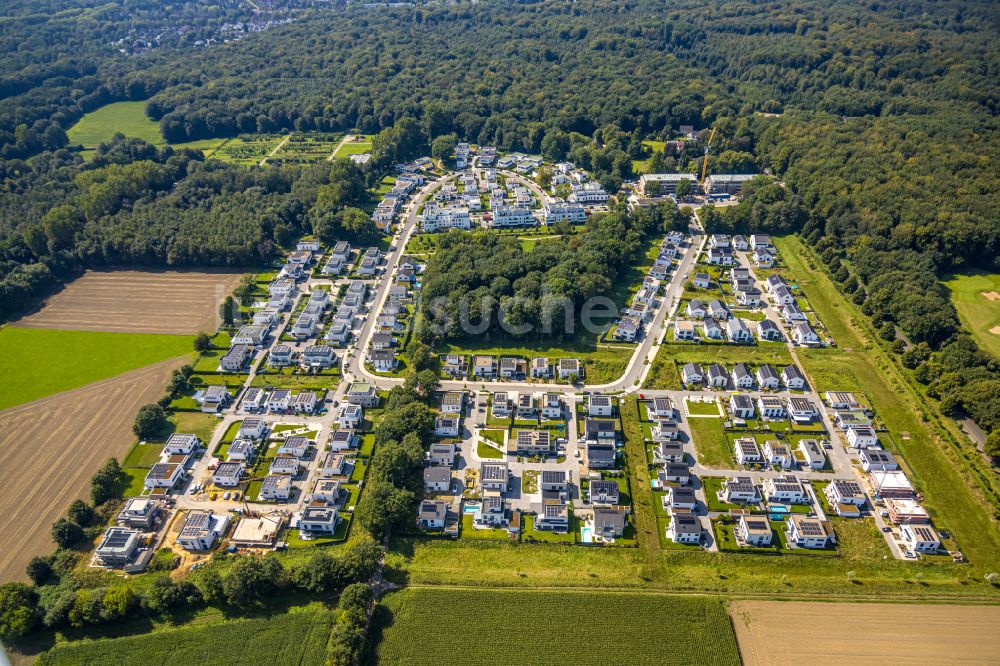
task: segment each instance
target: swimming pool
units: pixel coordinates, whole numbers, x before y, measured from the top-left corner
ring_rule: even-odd
[[[584,525],[581,529],[581,539],[583,543],[593,543],[593,531],[591,527]]]
[[[480,506],[477,504],[471,504],[467,503],[463,505],[463,513],[470,514],[474,514],[479,510]]]

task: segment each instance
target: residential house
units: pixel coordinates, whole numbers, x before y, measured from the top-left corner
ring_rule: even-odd
[[[802,514],[789,514],[787,523],[786,534],[788,543],[797,547],[815,549],[826,548],[835,543],[836,539],[833,529],[828,521],[808,517]]]
[[[777,440],[766,440],[763,452],[765,461],[772,465],[778,465],[785,469],[791,469],[794,463],[794,457],[790,446]]]
[[[849,392],[831,391],[824,392],[824,398],[831,409],[838,410],[857,410],[861,409],[861,405],[856,398],[853,393]]]
[[[754,383],[753,375],[751,374],[749,366],[744,363],[738,363],[733,369],[731,377],[732,377],[734,387],[738,389],[749,389],[753,387]]]
[[[133,497],[127,499],[124,506],[117,515],[118,525],[147,531],[151,528],[159,513],[159,502],[148,497]]]
[[[292,480],[290,476],[286,475],[269,475],[264,478],[261,485],[258,497],[259,500],[272,501],[286,501],[290,499],[292,490]]]
[[[539,488],[544,493],[551,492],[562,493],[568,490],[568,485],[567,472],[563,470],[542,470],[539,481]]]
[[[353,449],[358,447],[360,440],[357,434],[351,429],[336,428],[331,433],[328,442],[332,451],[339,451]]]
[[[707,253],[706,261],[710,264],[715,265],[729,266],[734,264],[735,260],[732,251],[727,248],[712,248]]]
[[[758,308],[761,304],[761,292],[754,287],[738,291],[736,298],[739,304],[749,308]]]
[[[530,373],[533,378],[552,378],[552,363],[545,357],[535,357],[531,359],[530,366]]]
[[[320,476],[326,478],[345,475],[347,468],[347,460],[343,454],[337,453],[331,450],[324,458],[320,466]]]
[[[220,366],[223,371],[228,372],[238,372],[242,370],[253,355],[252,347],[242,344],[236,344],[231,347],[226,354],[220,358]]]
[[[299,530],[308,533],[331,534],[335,533],[340,520],[338,507],[334,506],[313,505],[309,505],[302,510],[299,522]]]
[[[768,251],[763,249],[753,250],[752,256],[752,260],[755,266],[759,268],[771,268],[774,264],[774,256]]]
[[[866,504],[867,498],[861,486],[861,484],[853,480],[835,479],[828,484],[824,489],[824,493],[830,505],[836,509],[840,504],[862,507]]]
[[[474,377],[492,378],[496,377],[497,371],[496,362],[494,357],[478,355],[473,357],[473,373]]]
[[[274,389],[270,395],[267,402],[267,411],[274,413],[287,413],[290,409],[292,405],[292,395],[290,390],[286,389]]]
[[[748,546],[759,547],[766,547],[771,545],[773,536],[773,532],[770,524],[766,517],[753,515],[743,514],[740,518],[735,529],[736,536],[744,544]]]
[[[658,475],[658,479],[661,484],[674,483],[678,483],[684,485],[688,484],[690,480],[690,468],[685,464],[671,463],[665,465]]]
[[[676,543],[695,544],[700,543],[702,536],[702,527],[698,518],[691,514],[677,514],[672,516],[669,526],[666,529],[666,537]]]
[[[467,373],[468,363],[466,357],[462,355],[454,354],[447,354],[442,365],[442,369],[446,375],[453,377],[463,376]]]
[[[266,338],[267,332],[265,328],[260,326],[243,326],[231,340],[232,345],[246,345],[254,347],[262,344]]]
[[[684,462],[685,456],[683,446],[681,443],[673,441],[657,443],[654,447],[653,452],[653,464],[676,463]]]
[[[675,407],[672,400],[668,397],[655,397],[645,403],[646,412],[648,420],[663,419],[673,419],[675,415]]]
[[[617,455],[615,447],[613,443],[602,443],[587,441],[585,446],[587,462],[588,466],[592,469],[602,469],[613,468],[616,464]]]
[[[297,457],[289,456],[276,456],[272,461],[269,467],[269,474],[284,474],[294,476],[298,474],[300,469],[300,462]]]
[[[440,411],[444,414],[461,414],[464,406],[465,393],[461,391],[447,391],[442,397]]]
[[[500,377],[507,379],[522,379],[525,375],[526,365],[523,359],[515,357],[501,357],[499,368]]]
[[[553,443],[549,430],[519,430],[514,438],[508,440],[508,445],[513,453],[514,452],[525,455],[548,455],[552,453],[553,449]]]
[[[911,499],[916,495],[912,485],[902,471],[884,471],[874,470],[868,473],[869,482],[875,495],[880,498]]]
[[[588,402],[588,415],[592,417],[609,417],[613,415],[614,406],[612,400],[609,396],[600,395],[595,393],[590,396]]]
[[[221,487],[235,487],[239,485],[244,469],[244,465],[239,462],[227,462],[220,463],[212,473],[211,478],[211,482],[215,485]]]
[[[763,482],[764,494],[764,499],[769,502],[773,502],[789,504],[807,504],[811,502],[811,498],[806,487],[806,483],[794,476],[789,475],[782,477],[775,477],[765,478]]]
[[[911,499],[905,499],[887,498],[885,501],[885,506],[888,512],[890,520],[895,524],[930,524],[930,518],[928,512],[917,502]]]
[[[859,451],[859,457],[862,468],[865,472],[876,471],[891,471],[899,469],[899,465],[892,453],[886,450],[871,448],[864,448]]]
[[[695,492],[692,488],[671,486],[666,486],[666,493],[661,500],[664,507],[670,515],[674,516],[679,513],[691,512],[695,510],[698,502]]]
[[[696,319],[701,319],[705,317],[707,312],[705,305],[703,302],[697,299],[692,299],[687,305],[685,312],[687,316]]]
[[[820,339],[808,322],[799,322],[792,329],[792,338],[797,344],[805,346],[816,345],[820,344]]]
[[[563,403],[560,394],[552,392],[544,393],[541,400],[541,414],[544,419],[557,419],[562,418],[564,413],[563,408]]]
[[[711,287],[711,276],[707,273],[695,273],[693,280],[693,287],[707,289]]]
[[[631,342],[636,340],[642,330],[642,321],[639,317],[633,316],[626,316],[621,319],[615,329],[612,336],[615,340],[620,341]]]
[[[361,406],[365,408],[373,408],[378,406],[380,399],[373,385],[365,382],[353,382],[348,388],[345,398],[348,403]]]
[[[304,457],[313,442],[306,437],[301,435],[294,435],[286,438],[281,444],[277,450],[277,455],[283,455],[292,456],[300,458]]]
[[[506,492],[509,488],[509,479],[510,475],[507,463],[503,462],[482,462],[480,466],[480,485],[483,492],[491,490],[502,492]]]
[[[789,389],[803,389],[805,385],[805,378],[797,366],[790,365],[783,368],[781,372],[781,380],[783,385]]]
[[[774,247],[768,234],[755,234],[750,236],[750,246],[752,250],[763,249],[770,249]]]
[[[324,341],[342,344],[346,344],[351,335],[351,327],[348,322],[342,320],[332,322],[324,337]]]
[[[375,332],[371,338],[371,348],[377,350],[383,350],[392,349],[394,341],[391,334],[384,332]]]
[[[336,364],[336,356],[333,348],[325,345],[310,345],[303,350],[300,360],[300,365],[304,368],[314,370],[319,370],[331,368]]]
[[[674,336],[675,340],[695,340],[695,326],[694,322],[686,320],[677,320],[674,325]]]
[[[450,491],[452,480],[450,467],[440,466],[429,466],[424,469],[424,487],[425,491],[443,492]]]
[[[623,509],[619,508],[613,508],[599,507],[594,509],[594,534],[606,540],[610,540],[623,535],[626,522],[626,517]]]
[[[669,440],[675,440],[679,438],[680,430],[678,423],[672,419],[656,419],[651,427],[651,433],[653,440],[659,442]]]
[[[776,396],[770,395],[763,395],[758,398],[758,407],[761,417],[765,419],[778,420],[786,418],[786,409],[782,400]]]
[[[762,462],[762,454],[758,445],[753,437],[742,437],[734,440],[734,446],[737,462],[742,465]]]
[[[591,480],[589,483],[588,493],[590,502],[596,505],[618,505],[620,493],[618,483],[614,480]]]
[[[799,441],[797,449],[806,465],[810,468],[815,470],[822,469],[826,463],[826,457],[818,441],[813,439],[803,439]]]
[[[559,379],[570,379],[573,375],[580,379],[583,375],[582,367],[579,360],[574,358],[561,358],[558,363],[558,375]]]
[[[771,366],[765,364],[757,368],[757,383],[760,387],[762,391],[767,390],[773,391],[781,385],[781,381],[778,377],[778,375]]]
[[[456,417],[444,416],[440,416],[435,419],[434,432],[435,436],[440,437],[458,437],[460,433],[460,419]]]
[[[796,302],[794,295],[786,285],[778,284],[771,290],[772,299],[776,305],[786,306],[797,303]]]
[[[703,334],[706,339],[723,340],[723,329],[713,317],[706,317],[702,324]]]
[[[252,387],[245,390],[242,398],[240,402],[240,406],[243,412],[248,413],[258,413],[266,410],[266,402],[269,394],[261,388]]]
[[[811,401],[803,397],[791,397],[788,402],[788,415],[795,423],[802,424],[808,424],[819,418],[819,411]]]
[[[725,388],[728,382],[729,375],[725,367],[717,363],[713,363],[708,369],[707,374],[707,386],[714,388]]]
[[[937,552],[941,547],[940,535],[929,525],[924,525],[904,524],[900,530],[903,541],[911,550],[915,552],[930,553]]]
[[[289,345],[283,344],[278,344],[273,347],[268,355],[267,361],[269,366],[274,367],[286,367],[292,365],[292,349]]]
[[[351,403],[342,406],[338,419],[339,427],[341,428],[354,430],[359,428],[363,421],[363,407]]]
[[[448,510],[448,503],[442,500],[422,500],[418,512],[417,523],[418,527],[425,529],[444,529]]]
[[[172,489],[184,475],[184,466],[177,463],[156,463],[150,468],[145,477],[144,482],[144,487],[151,490],[160,489]]]
[[[139,530],[116,526],[107,528],[95,551],[95,561],[100,565],[111,568],[123,568],[133,561],[141,545],[143,533]]]
[[[229,446],[227,450],[226,457],[226,462],[242,462],[247,465],[252,461],[256,453],[256,448],[253,442],[247,439],[235,439]]]
[[[755,414],[755,409],[753,401],[749,396],[742,394],[734,394],[730,395],[729,404],[729,408],[730,412],[734,418],[747,419],[752,419]]]
[[[515,418],[523,420],[533,420],[537,417],[532,394],[528,393],[521,393],[517,395],[515,406]]]
[[[761,495],[759,489],[753,482],[751,478],[746,476],[740,476],[727,478],[722,482],[721,499],[728,503],[735,504],[755,504],[761,502]]]
[[[252,418],[243,420],[240,425],[238,432],[237,437],[251,439],[255,440],[263,438],[264,434],[267,430],[267,423],[262,419]]]
[[[734,343],[744,343],[751,342],[753,339],[751,332],[742,319],[734,317],[725,322],[726,334],[729,340]]]
[[[562,502],[553,502],[549,503],[543,503],[541,510],[537,514],[534,523],[534,529],[556,532],[567,532],[569,524],[569,508],[567,504]]]
[[[457,449],[454,444],[436,443],[430,446],[428,454],[428,460],[431,465],[444,466],[451,468],[454,465]]]
[[[491,412],[494,418],[502,418],[510,416],[512,412],[512,402],[507,392],[495,392],[492,397],[492,401]]]
[[[500,491],[493,490],[491,491],[484,491],[479,508],[473,515],[473,522],[475,527],[492,528],[501,527],[506,525],[508,521],[505,503]]]
[[[704,373],[700,364],[691,362],[693,363],[687,363],[682,369],[681,377],[683,382],[688,385],[701,383],[704,378]]]
[[[872,427],[859,427],[857,428],[851,428],[846,431],[846,437],[849,444],[852,448],[859,449],[873,448],[879,446],[879,441],[876,433]]]

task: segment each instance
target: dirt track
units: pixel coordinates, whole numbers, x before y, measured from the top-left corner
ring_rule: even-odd
[[[3,518],[3,529],[0,533],[0,581],[25,580],[24,567],[32,556],[50,553],[55,548],[50,536],[51,524],[63,514],[74,498],[89,498],[89,478],[109,456],[124,457],[134,439],[131,431],[132,417],[140,406],[154,401],[162,395],[170,372],[184,363],[185,358],[178,358],[143,368],[74,390],[54,395],[0,412],[0,511]]]
[[[24,327],[138,333],[184,334],[214,330],[218,305],[240,281],[241,273],[178,271],[145,271],[124,270],[103,272],[89,271],[46,300],[38,310],[10,325]]]
[[[743,662],[747,666],[768,666],[810,663],[883,665],[906,663],[935,664],[1000,664],[1000,606],[913,605],[747,601],[736,601],[730,604],[729,614],[732,618]]]

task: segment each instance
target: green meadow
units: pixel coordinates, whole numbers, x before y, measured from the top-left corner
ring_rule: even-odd
[[[154,145],[161,147],[167,145],[159,129],[159,123],[149,118],[145,113],[145,101],[129,101],[111,103],[83,116],[67,133],[71,144],[82,144],[87,154],[96,149],[99,144],[108,142],[119,132],[129,137],[142,139]],[[227,140],[218,138],[201,140],[171,145],[175,149],[187,148],[198,149],[209,155]]]
[[[192,352],[192,340],[191,336],[119,333],[4,327],[0,330],[0,375],[5,379],[0,385],[0,410],[60,392],[73,389],[129,371]]]
[[[977,273],[953,276],[943,282],[944,286],[948,289],[952,303],[956,309],[962,323],[971,333],[981,348],[1000,360],[1000,274]]]

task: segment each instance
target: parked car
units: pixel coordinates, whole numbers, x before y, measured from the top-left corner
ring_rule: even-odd
[[[223,500],[229,500],[231,495],[231,493],[227,491],[223,495]]]

